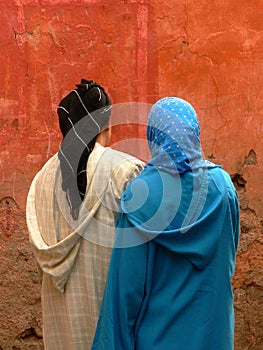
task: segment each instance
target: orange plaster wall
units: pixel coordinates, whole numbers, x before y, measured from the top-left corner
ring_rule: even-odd
[[[32,178],[48,158],[56,152],[60,141],[56,112],[58,101],[83,77],[95,80],[105,86],[115,104],[133,102],[152,103],[163,96],[174,95],[184,98],[194,105],[200,119],[203,149],[207,158],[221,164],[231,174],[239,192],[242,211],[242,227],[243,233],[237,269],[236,286],[236,297],[240,312],[238,323],[237,350],[245,350],[250,346],[260,346],[263,336],[260,327],[254,329],[246,310],[250,310],[248,304],[257,305],[258,299],[257,294],[262,287],[258,275],[244,279],[244,275],[251,275],[255,266],[262,263],[262,254],[257,255],[257,259],[247,263],[247,256],[256,249],[254,243],[262,244],[263,143],[262,139],[263,123],[263,16],[261,0],[240,1],[148,0],[2,0],[0,16],[0,139],[1,143],[0,154],[0,249],[3,265],[18,261],[17,272],[20,268],[21,249],[18,255],[10,248],[27,239],[25,223],[25,200]],[[32,271],[27,266],[24,279],[19,280],[21,290],[32,287],[35,291],[34,301],[25,299],[24,304],[31,304],[29,308],[21,307],[23,316],[18,327],[12,330],[11,316],[2,325],[2,335],[0,329],[0,348],[9,349],[13,343],[19,349],[25,349],[25,339],[41,349],[41,318],[39,308],[39,297]],[[143,137],[144,128],[130,127],[114,132],[112,143],[128,137]],[[6,279],[5,293],[9,293],[12,288],[12,275],[3,268],[3,275]],[[31,262],[31,256],[25,242],[22,252]],[[252,279],[257,292],[247,288]],[[7,305],[0,312],[6,313]],[[12,305],[7,308],[12,313]],[[32,279],[27,282],[28,275]],[[143,122],[138,118],[137,123]]]
[[[1,168],[2,178],[0,190],[0,198],[11,195],[21,207],[25,208],[25,197],[33,175],[36,171],[56,150],[60,141],[57,121],[56,110],[59,100],[83,77],[94,79],[106,87],[110,94],[114,103],[155,100],[156,70],[155,60],[147,55],[152,45],[151,34],[148,35],[148,7],[135,2],[123,3],[96,1],[34,1],[6,1],[6,7],[0,18],[1,27],[5,30],[1,34],[0,74],[3,78],[0,90],[1,109],[0,113],[1,127]]]
[[[246,176],[248,194],[250,207],[262,217],[263,213],[261,196],[262,188],[262,88],[262,15],[260,11],[260,1],[241,2],[201,1],[174,2],[170,1],[34,1],[25,0],[15,1],[4,1],[5,5],[0,15],[1,33],[0,73],[2,83],[0,87],[1,153],[0,167],[2,175],[0,197],[11,195],[24,208],[27,189],[34,173],[44,161],[54,153],[60,140],[57,124],[56,109],[59,100],[82,77],[92,78],[106,86],[114,103],[141,101],[150,103],[166,95],[177,95],[190,101],[197,110],[201,123],[204,154],[222,164],[231,174],[241,173]],[[245,157],[249,155],[251,149],[257,154],[257,171],[247,170],[244,166]]]

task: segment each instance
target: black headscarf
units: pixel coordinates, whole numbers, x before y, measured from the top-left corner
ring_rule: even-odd
[[[71,214],[74,219],[78,218],[79,207],[82,202],[85,195],[87,182],[86,177],[86,167],[88,159],[94,147],[97,136],[108,123],[111,110],[111,102],[109,97],[102,86],[91,80],[81,79],[81,83],[76,85],[76,89],[71,91],[67,96],[63,98],[59,104],[57,111],[59,118],[59,123],[63,138],[58,154],[62,175],[62,189],[66,192],[68,201],[71,209]]]

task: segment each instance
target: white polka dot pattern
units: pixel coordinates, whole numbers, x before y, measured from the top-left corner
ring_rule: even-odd
[[[210,168],[216,166],[212,163],[202,159],[202,152],[200,142],[200,129],[199,122],[194,109],[187,101],[176,97],[165,97],[154,104],[149,114],[147,132],[147,137],[152,157],[147,166],[153,166],[164,169],[171,173],[182,173],[200,168]]]

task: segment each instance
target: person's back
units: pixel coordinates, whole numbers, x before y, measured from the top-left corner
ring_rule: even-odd
[[[43,319],[43,329],[44,345],[46,350],[85,350],[91,347],[99,312],[108,270],[108,266],[115,235],[115,219],[121,195],[130,180],[138,175],[143,166],[142,162],[132,157],[104,146],[99,135],[95,141],[84,165],[85,173],[85,193],[81,201],[77,201],[74,195],[69,196],[71,189],[62,190],[65,185],[65,173],[62,168],[61,151],[65,155],[67,150],[60,148],[60,152],[54,155],[44,166],[34,179],[31,185],[27,202],[27,221],[32,245],[34,250],[41,275],[41,296]]]
[[[147,199],[150,203],[156,203],[150,207],[145,202],[145,208],[141,207],[139,216],[133,210],[130,215],[140,222],[143,216],[145,230],[144,234],[147,239],[144,246],[129,248],[136,257],[132,265],[132,272],[134,276],[136,270],[142,274],[142,265],[147,269],[147,277],[142,285],[144,292],[143,304],[140,304],[140,317],[135,321],[134,330],[136,337],[136,349],[140,350],[145,348],[154,350],[169,349],[174,350],[232,349],[234,325],[233,300],[231,285],[231,279],[234,269],[234,264],[239,232],[238,221],[238,204],[234,188],[228,175],[220,167],[207,170],[199,170],[193,173],[186,173],[176,180],[174,176],[160,172],[151,175],[143,173],[133,181],[132,186],[136,186],[137,181],[146,181],[149,185],[149,195]],[[192,191],[195,177],[203,177],[202,172],[206,172],[204,199],[200,199],[202,209],[198,207],[198,199],[193,208],[189,210],[190,206],[188,190]],[[149,224],[154,213],[159,226],[163,226],[162,232],[154,237],[152,232],[146,232],[150,228]],[[160,188],[160,176],[168,190],[162,203],[156,197],[156,188]],[[188,228],[182,232],[182,225],[186,217],[192,215],[191,210],[197,210],[198,219],[188,222]],[[138,281],[133,277],[133,285],[128,292],[126,287],[122,293],[126,296],[138,294]],[[128,225],[124,218],[118,225],[118,231],[121,235],[123,225],[127,229]],[[171,221],[175,201],[181,203],[175,216]],[[121,261],[126,276],[131,267]],[[148,259],[141,260],[143,248]],[[117,299],[124,304],[123,297],[118,295]],[[178,189],[178,180],[182,187],[182,194]],[[135,310],[135,305],[131,303],[131,307]],[[197,195],[202,196],[201,190]],[[119,348],[125,350],[125,346]]]

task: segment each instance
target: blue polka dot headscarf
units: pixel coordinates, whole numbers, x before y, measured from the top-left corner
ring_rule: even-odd
[[[200,128],[198,119],[195,111],[189,103],[182,99],[175,97],[165,97],[156,102],[151,108],[148,119],[147,133],[147,137],[152,157],[147,166],[154,166],[173,174],[177,173],[182,174],[188,171],[192,171],[199,168],[210,168],[216,166],[212,163],[202,159],[202,151],[200,141]]]

